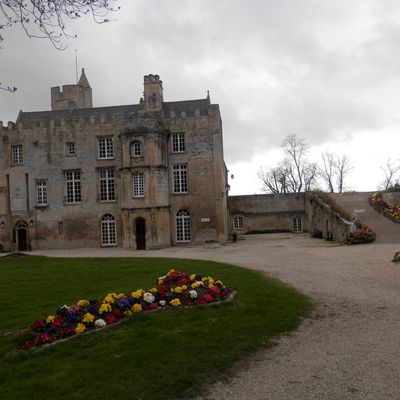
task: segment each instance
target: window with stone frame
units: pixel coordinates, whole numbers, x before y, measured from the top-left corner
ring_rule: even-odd
[[[48,205],[47,186],[47,181],[45,180],[37,180],[36,183],[36,205],[39,206],[46,206]]]
[[[66,155],[69,156],[76,156],[76,147],[74,142],[70,142],[66,144]]]
[[[11,160],[13,165],[18,165],[23,163],[23,148],[22,144],[19,144],[15,145],[11,145]]]
[[[113,138],[111,137],[99,137],[98,139],[97,137],[98,145],[98,158],[101,159],[110,159],[114,158],[114,151]]]
[[[186,210],[179,210],[176,215],[176,241],[179,242],[190,242],[191,240],[191,220],[190,213]]]
[[[176,153],[185,152],[185,134],[183,133],[173,133],[172,136],[172,152]]]
[[[234,221],[233,219],[234,225],[234,229],[243,229],[243,217],[241,216],[234,216]]]
[[[142,146],[142,144],[138,141],[136,141],[131,144],[131,156],[134,157],[139,157],[143,155]]]
[[[80,170],[72,170],[68,171],[65,171],[65,203],[77,203],[81,202],[81,175]]]
[[[105,168],[99,170],[99,181],[100,197],[100,201],[104,202],[109,201],[115,201],[116,197],[115,171],[115,168]]]
[[[185,164],[176,164],[178,165],[173,165],[173,192],[176,193],[187,193],[188,191],[187,167],[187,165]]]
[[[140,197],[144,197],[145,193],[144,188],[144,173],[140,172],[135,172],[133,175],[133,197],[137,198]]]
[[[117,245],[116,222],[114,217],[110,214],[107,214],[102,217],[100,222],[101,236],[101,245],[104,246],[115,246]]]
[[[298,233],[303,232],[303,218],[301,217],[294,217],[293,220],[293,232],[294,232]]]

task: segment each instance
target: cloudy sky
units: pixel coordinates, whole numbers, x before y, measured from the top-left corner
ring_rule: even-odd
[[[260,167],[274,165],[281,157],[280,144],[287,135],[294,134],[305,139],[310,147],[309,159],[319,162],[321,152],[332,151],[350,156],[353,167],[347,186],[352,190],[374,190],[383,178],[380,168],[387,159],[400,160],[400,1],[394,0],[120,0],[121,10],[110,17],[115,21],[98,26],[88,18],[68,22],[67,28],[79,38],[65,41],[68,49],[58,52],[47,40],[29,39],[18,26],[3,31],[4,39],[0,53],[0,83],[19,87],[15,95],[0,91],[0,121],[15,120],[19,111],[37,111],[50,109],[50,87],[75,82],[75,48],[78,52],[79,68],[84,67],[92,87],[95,106],[138,103],[141,96],[143,75],[151,73],[160,75],[164,82],[164,101],[186,100],[206,97],[206,91],[210,90],[211,101],[220,105],[224,126],[225,161],[234,179],[230,181],[232,194],[260,193],[261,184],[256,175]]]

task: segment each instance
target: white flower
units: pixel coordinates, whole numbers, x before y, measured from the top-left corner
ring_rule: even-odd
[[[189,293],[191,299],[196,299],[198,297],[198,293],[194,290],[190,290]]]
[[[154,302],[155,298],[153,294],[148,292],[147,292],[143,294],[143,300],[148,303],[150,303]]]
[[[107,325],[106,321],[105,321],[102,319],[98,319],[94,322],[96,323],[94,323],[96,328],[100,328],[105,326]]]
[[[166,301],[164,300],[160,300],[159,303],[161,306],[165,306],[166,305]]]

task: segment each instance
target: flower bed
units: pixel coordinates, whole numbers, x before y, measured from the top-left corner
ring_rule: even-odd
[[[357,244],[370,243],[376,240],[376,234],[370,228],[366,226],[362,226],[362,227],[357,229],[355,232],[351,232],[347,234],[346,239],[346,244],[352,245]]]
[[[390,205],[383,200],[382,192],[375,192],[370,196],[369,200],[369,204],[377,211],[393,221],[393,222],[400,223],[400,204],[396,203],[392,205]]]
[[[159,278],[156,286],[146,291],[142,289],[135,290],[130,294],[123,294],[109,293],[103,299],[93,300],[81,300],[70,306],[65,305],[57,309],[55,315],[50,315],[45,319],[35,320],[29,328],[36,333],[35,338],[20,344],[18,349],[28,349],[35,348],[90,331],[112,325],[129,317],[136,313],[147,312],[163,308],[198,305],[215,303],[225,300],[233,293],[232,289],[227,287],[219,280],[215,280],[210,276],[202,278],[199,274],[188,275],[184,272],[171,269],[167,274]]]

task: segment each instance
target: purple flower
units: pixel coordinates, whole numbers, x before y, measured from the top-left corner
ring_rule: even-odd
[[[130,307],[130,303],[128,299],[123,297],[119,299],[118,299],[116,303],[116,305],[119,309],[123,310],[128,308]]]

